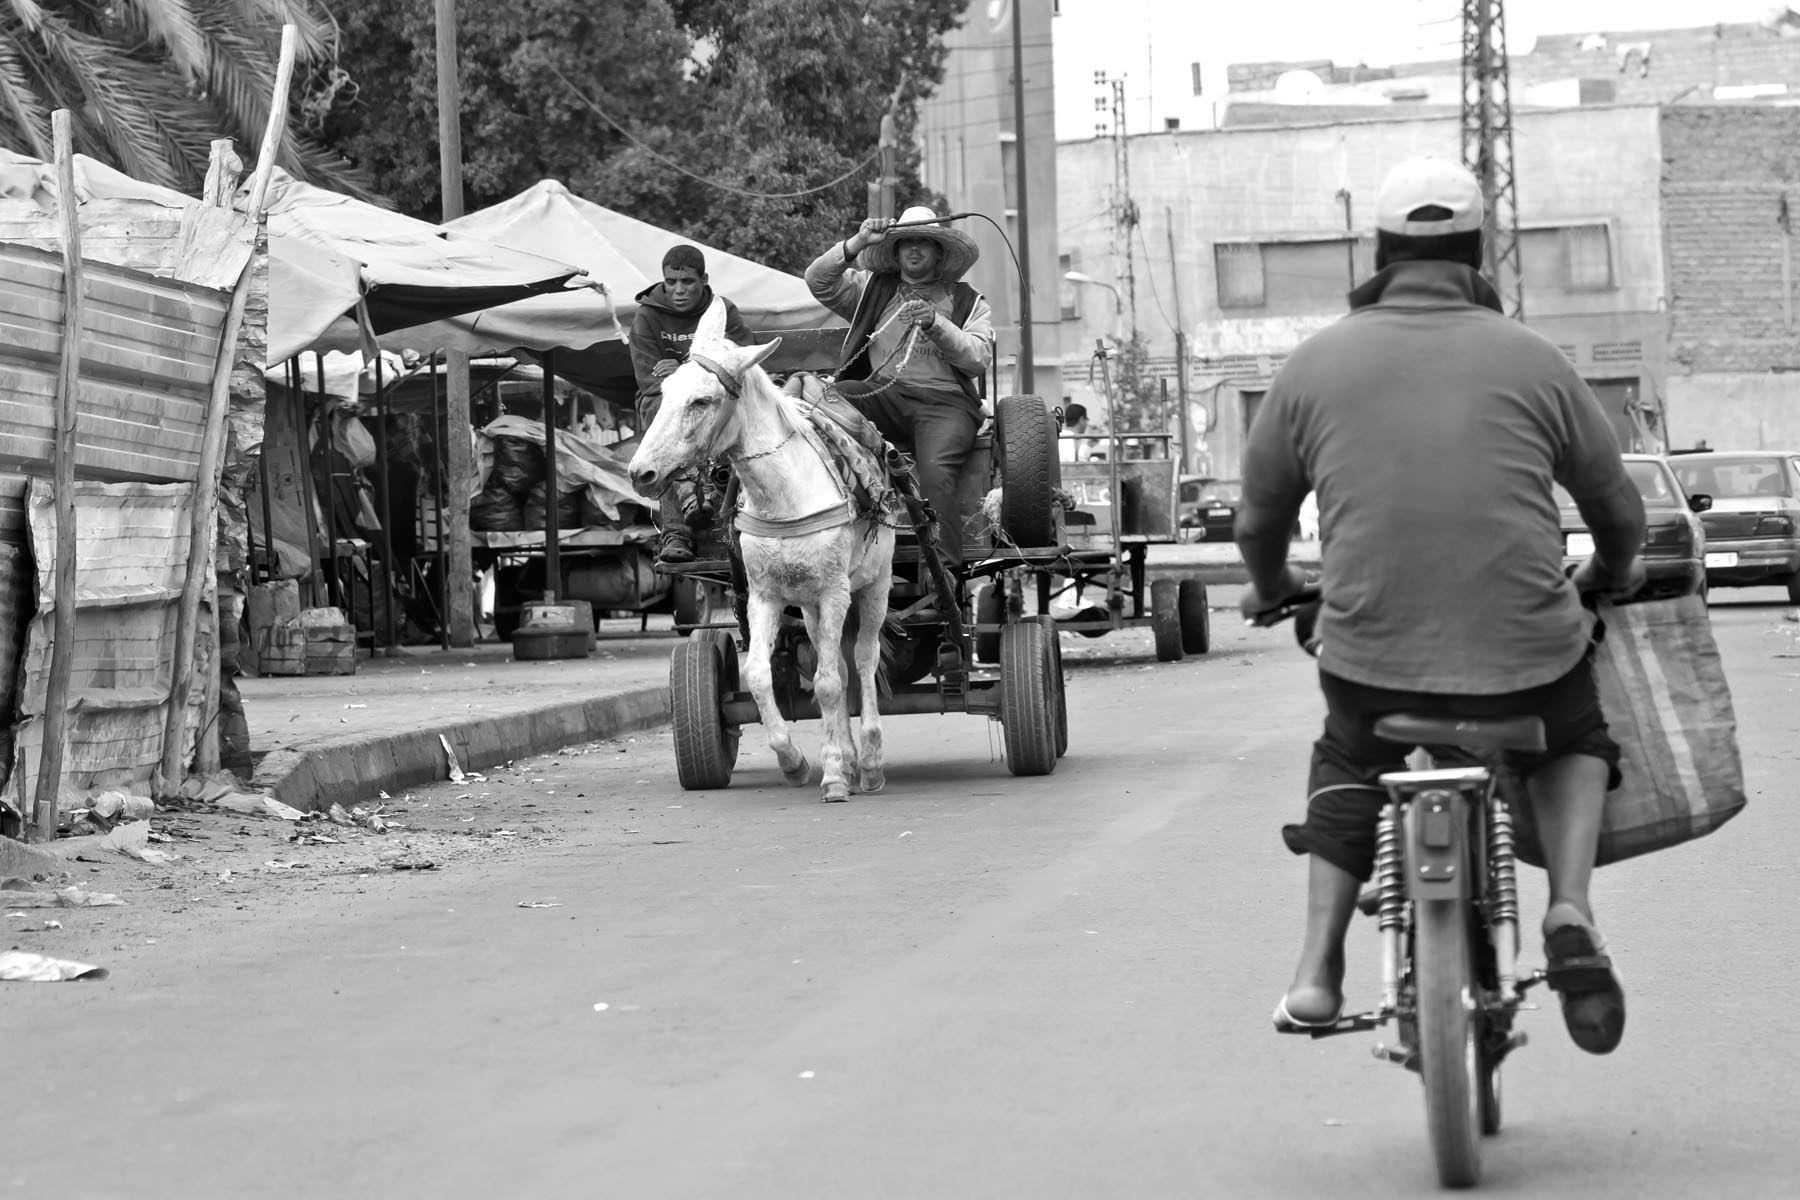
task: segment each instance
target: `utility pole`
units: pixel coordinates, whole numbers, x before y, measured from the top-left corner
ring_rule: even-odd
[[[1188,378],[1185,325],[1181,304],[1181,292],[1173,225],[1172,206],[1165,206],[1165,226],[1169,248],[1171,290],[1175,312],[1175,365],[1177,377],[1178,430],[1180,449],[1178,475],[1187,471],[1191,460],[1192,442],[1191,414],[1189,409]]]
[[[1519,244],[1509,64],[1506,45],[1504,0],[1462,0],[1462,67],[1461,146],[1463,161],[1479,181],[1485,205],[1483,232],[1483,272],[1501,294],[1509,317],[1524,320],[1523,289]]]
[[[1105,123],[1096,124],[1096,133],[1104,136],[1110,133],[1114,143],[1115,184],[1112,207],[1116,269],[1125,289],[1131,338],[1135,340],[1137,333],[1134,254],[1131,239],[1139,220],[1139,214],[1130,192],[1129,149],[1126,119],[1125,77],[1114,78],[1096,70],[1094,79],[1103,92],[1096,100],[1096,109],[1111,115],[1110,127]]]
[[[475,603],[469,527],[469,507],[475,475],[471,444],[471,397],[468,354],[461,349],[445,349],[446,411],[443,445],[448,474],[447,501],[438,531],[439,540],[447,540],[447,577],[442,582],[451,644],[459,648],[473,645],[475,637]],[[442,219],[447,221],[463,215],[463,182],[455,0],[435,0],[436,53]]]
[[[1034,394],[1034,367],[1031,293],[1028,179],[1028,142],[1025,117],[1023,39],[1024,5],[1018,0],[1013,0],[1011,10],[1012,73],[1015,144],[1015,162],[1020,273],[1019,318],[1020,345],[1016,384],[1021,394]]]

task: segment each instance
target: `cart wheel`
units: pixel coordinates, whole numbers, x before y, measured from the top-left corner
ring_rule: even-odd
[[[736,758],[737,736],[724,725],[721,709],[726,671],[717,641],[709,635],[687,639],[675,646],[671,659],[670,682],[673,737],[679,782],[686,791],[728,787]]]
[[[1041,398],[1033,395],[1001,397],[996,406],[996,440],[1001,462],[1001,496],[999,522],[1001,533],[1018,547],[1046,547],[1056,542],[1053,502],[1059,467],[1053,422]]]
[[[1151,582],[1151,614],[1157,660],[1163,662],[1180,661],[1184,657],[1182,624],[1179,609],[1177,580],[1159,579]]]
[[[1045,628],[1053,649],[1054,668],[1052,677],[1055,693],[1053,708],[1056,728],[1055,742],[1057,758],[1065,757],[1068,744],[1068,728],[1066,694],[1066,677],[1064,673],[1060,637],[1054,618],[1044,614],[1037,619]]]
[[[977,624],[1001,624],[1005,619],[1004,600],[999,588],[990,584],[977,589],[975,600],[975,619]],[[982,663],[995,663],[1000,660],[1001,644],[1001,633],[997,631],[990,633],[977,631],[974,636],[975,661]]]
[[[1208,652],[1210,645],[1210,622],[1207,591],[1204,581],[1198,577],[1190,577],[1179,581],[1178,608],[1182,648],[1185,654],[1203,655]]]
[[[1023,621],[1007,625],[1001,635],[1001,714],[1007,763],[1011,773],[1020,777],[1053,773],[1057,759],[1057,738],[1056,693],[1060,679],[1051,632],[1039,621]]]
[[[721,667],[721,701],[732,698],[742,689],[737,639],[729,629],[711,629],[697,632],[695,636],[704,636],[713,641],[719,651]],[[741,725],[725,725],[728,763],[733,768],[737,760],[742,733]]]

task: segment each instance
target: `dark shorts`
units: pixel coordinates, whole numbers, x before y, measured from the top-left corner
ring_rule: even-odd
[[[1373,729],[1377,717],[1409,710],[1464,717],[1538,716],[1544,723],[1547,749],[1541,753],[1507,752],[1504,765],[1523,779],[1550,762],[1577,754],[1601,759],[1609,765],[1609,789],[1619,786],[1619,748],[1608,732],[1600,706],[1590,655],[1564,676],[1546,685],[1499,695],[1444,695],[1395,691],[1353,683],[1320,671],[1320,682],[1327,708],[1324,731],[1314,746],[1308,786],[1307,818],[1303,824],[1283,826],[1284,843],[1296,854],[1316,854],[1360,879],[1368,879],[1373,869],[1376,826],[1388,795],[1377,781],[1381,773],[1404,770],[1407,747],[1375,737]],[[1433,752],[1444,765],[1479,761],[1468,752],[1447,749]]]

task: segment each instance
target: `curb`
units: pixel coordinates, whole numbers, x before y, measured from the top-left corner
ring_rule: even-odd
[[[259,766],[252,784],[283,803],[302,811],[325,810],[335,803],[351,806],[377,794],[444,780],[449,776],[441,735],[455,748],[460,768],[469,771],[665,723],[671,718],[668,687],[654,686],[605,696],[556,704],[510,714],[439,725],[307,748],[272,751]]]
[[[70,868],[62,855],[42,845],[28,845],[10,838],[0,837],[0,878],[13,877],[32,879],[40,876],[54,878]],[[4,902],[5,893],[0,891],[0,903]],[[50,846],[58,845],[53,841]]]

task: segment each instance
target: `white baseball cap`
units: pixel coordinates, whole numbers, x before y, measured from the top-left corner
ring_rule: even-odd
[[[1484,205],[1480,187],[1472,173],[1456,162],[1436,156],[1420,156],[1402,161],[1390,170],[1381,184],[1376,206],[1376,229],[1409,236],[1432,236],[1480,230],[1484,219]],[[1415,220],[1413,213],[1430,206],[1448,211],[1449,216]]]

